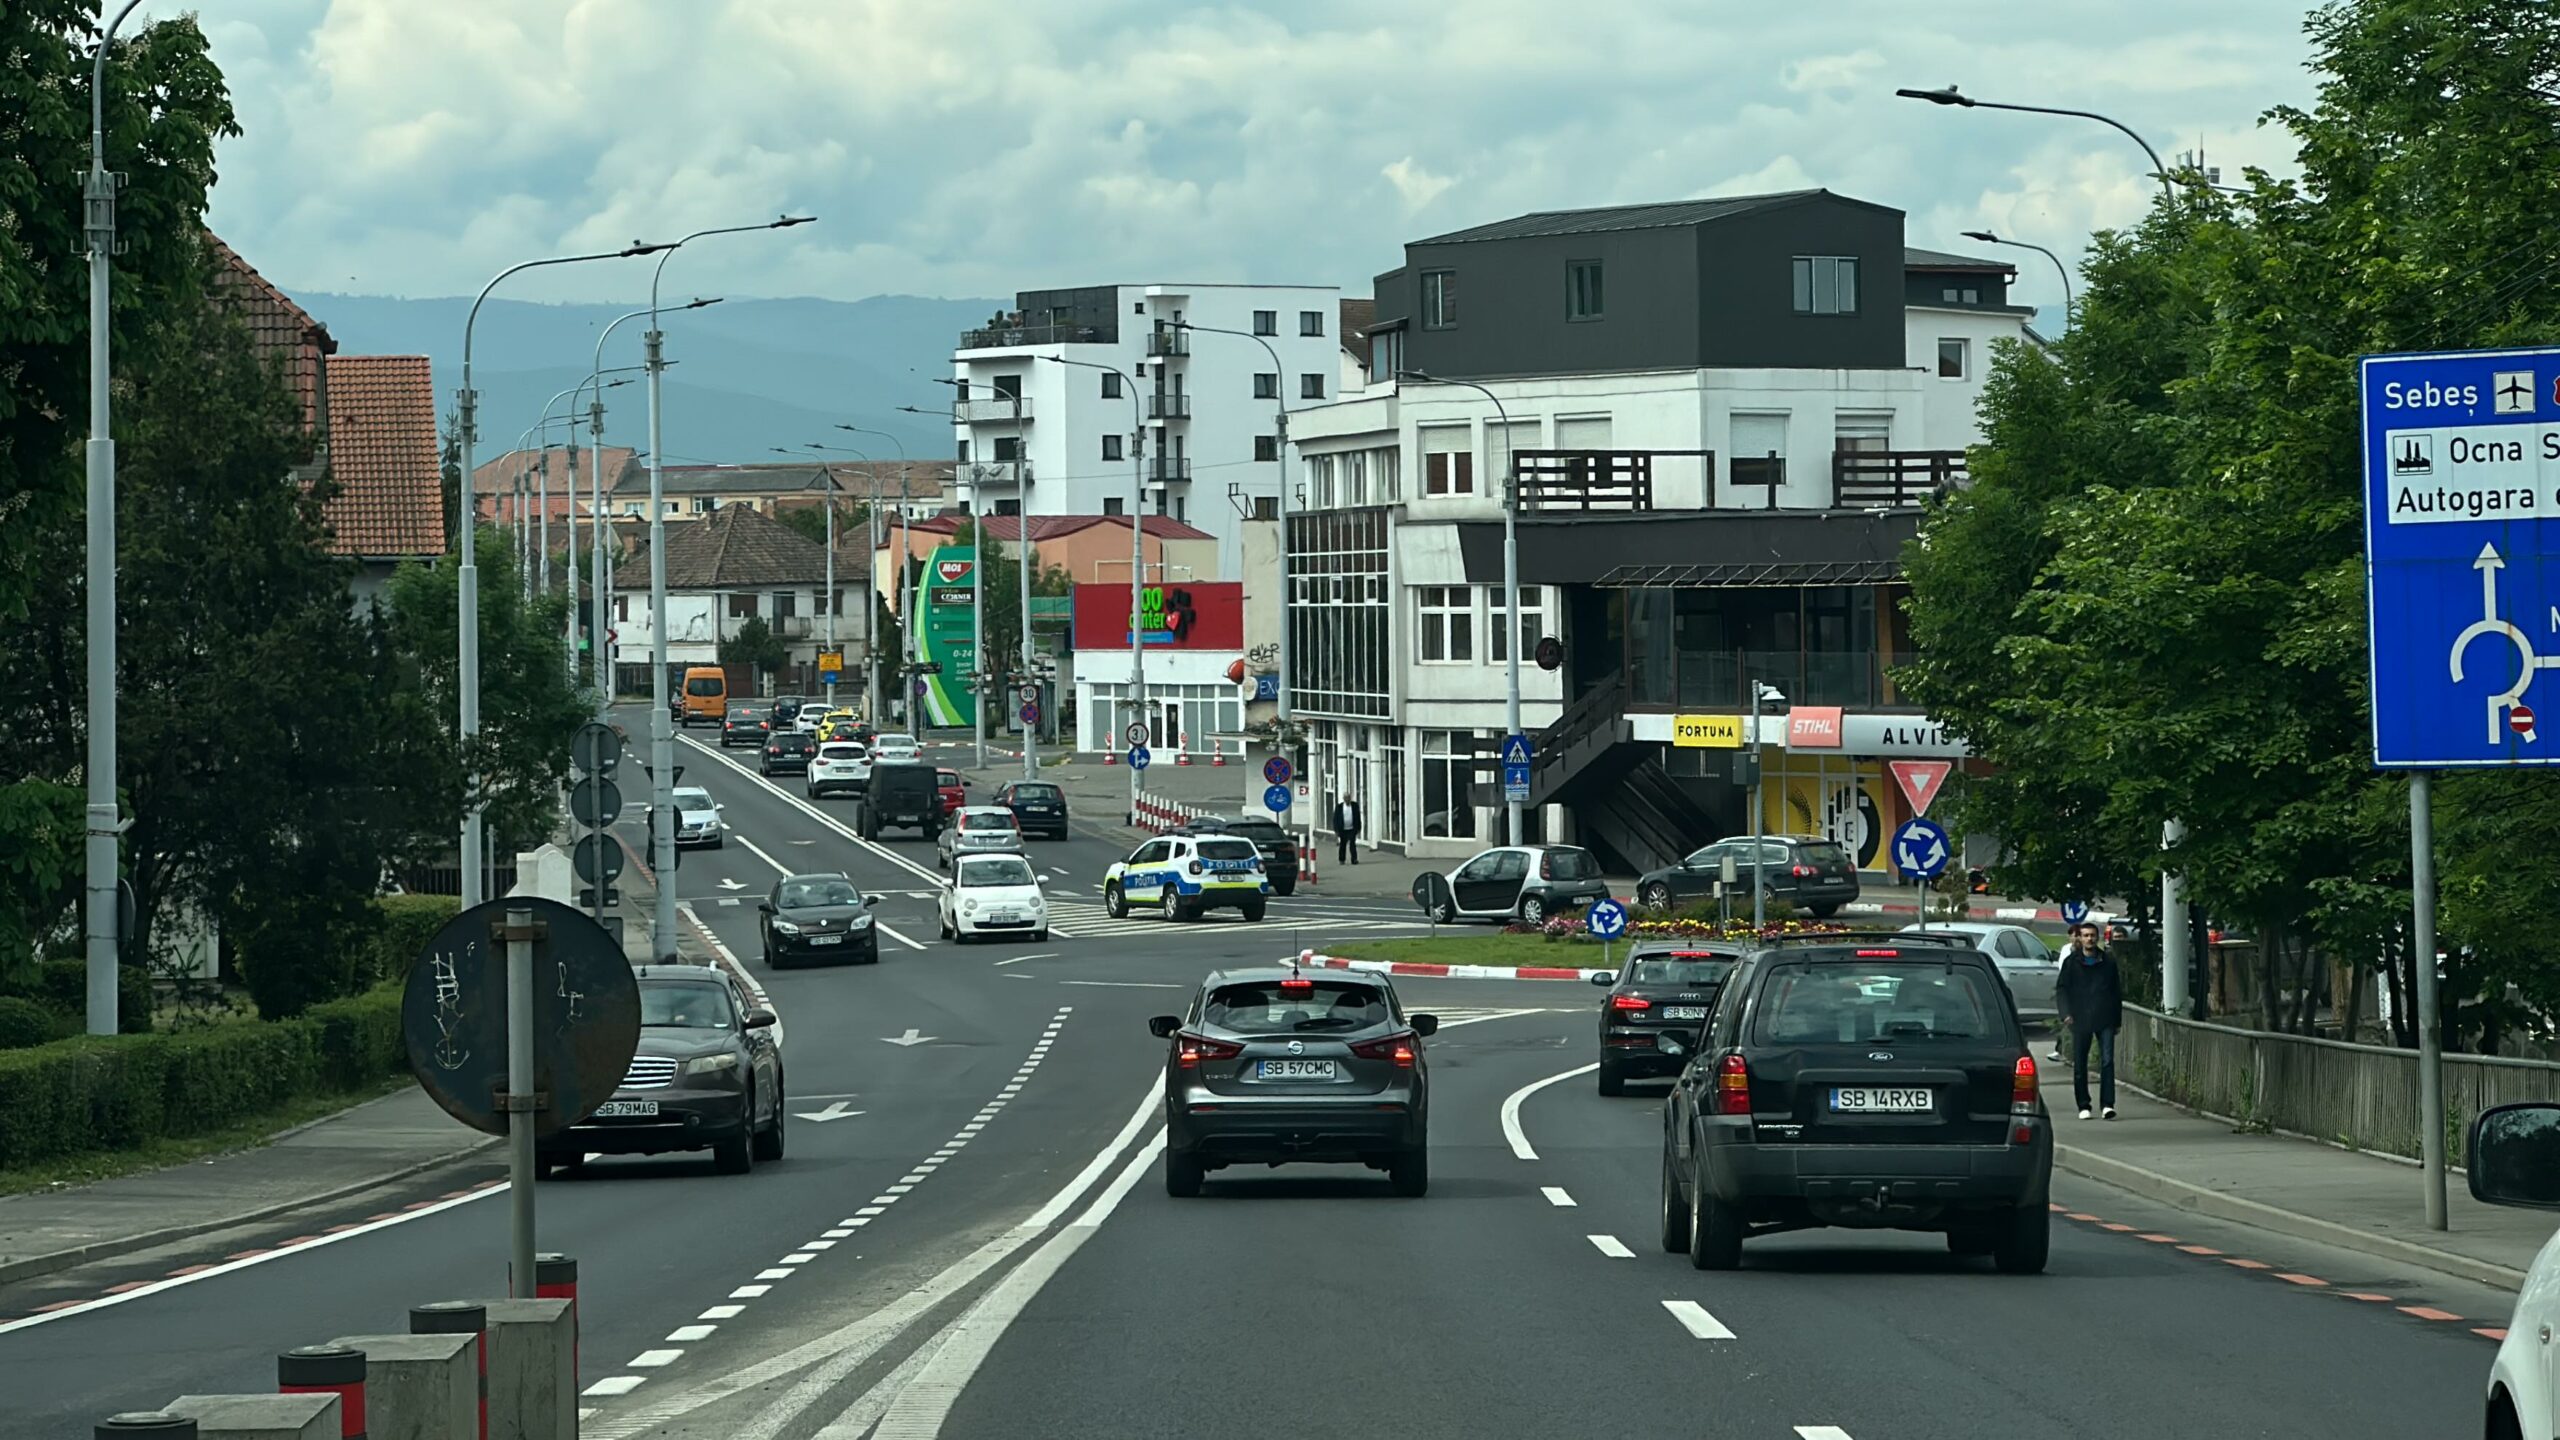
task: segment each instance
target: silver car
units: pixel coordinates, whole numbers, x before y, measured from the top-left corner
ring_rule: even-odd
[[[2044,938],[2023,925],[1989,922],[1933,922],[1925,927],[1929,932],[1964,935],[1995,961],[2021,1019],[2053,1019],[2057,1013],[2055,989],[2058,970],[2056,951]],[[1917,924],[1903,927],[1906,932],[1924,928]]]
[[[1009,808],[992,806],[964,806],[953,815],[952,823],[942,828],[936,840],[938,862],[945,871],[953,867],[956,856],[966,854],[1023,853],[1025,848],[1018,821]]]
[[[707,790],[691,787],[680,787],[673,792],[673,800],[678,819],[676,842],[679,847],[723,848],[725,825],[721,818],[722,807],[714,801]]]

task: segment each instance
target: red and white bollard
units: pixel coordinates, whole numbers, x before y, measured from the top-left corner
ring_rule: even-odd
[[[338,1395],[341,1406],[341,1440],[365,1440],[367,1430],[366,1411],[367,1360],[363,1351],[341,1346],[311,1346],[282,1353],[277,1358],[278,1394],[328,1393]]]

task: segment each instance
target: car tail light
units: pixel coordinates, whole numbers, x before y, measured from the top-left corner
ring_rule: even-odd
[[[1740,1054],[1728,1054],[1719,1062],[1717,1082],[1717,1113],[1725,1115],[1748,1115],[1752,1113],[1751,1080],[1746,1060]]]
[[[1639,996],[1621,994],[1611,996],[1610,1007],[1615,1011],[1643,1011],[1651,1008],[1652,1001]]]
[[[1854,956],[1862,958],[1897,958],[1901,955],[1899,949],[1889,948],[1862,948],[1854,951]]]
[[[1791,876],[1799,878],[1809,878],[1818,875],[1816,868],[1806,864],[1798,863],[1790,866],[1789,872]]]
[[[1279,981],[1279,988],[1284,991],[1293,992],[1302,992],[1313,991],[1315,981],[1302,977],[1293,977]]]
[[[2015,1061],[2013,1067],[2012,1112],[2018,1114],[2032,1114],[2039,1095],[2040,1078],[2035,1061],[2031,1055],[2022,1054]]]
[[[1409,1032],[1399,1033],[1375,1040],[1349,1046],[1351,1053],[1362,1058],[1377,1060],[1391,1060],[1402,1068],[1411,1068],[1415,1062],[1414,1036]]]
[[[1184,1034],[1179,1037],[1179,1063],[1184,1068],[1195,1068],[1202,1060],[1223,1060],[1235,1058],[1243,1052],[1242,1043],[1228,1042],[1191,1034]]]

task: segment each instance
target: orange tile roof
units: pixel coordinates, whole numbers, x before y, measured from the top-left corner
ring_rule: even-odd
[[[442,512],[441,459],[429,358],[424,356],[341,356],[329,358],[325,369],[330,468],[338,489],[325,508],[334,554],[365,557],[439,556],[446,549],[447,521]]]
[[[324,327],[216,236],[207,231],[205,238],[220,267],[214,283],[226,306],[246,324],[261,356],[282,363],[285,382],[299,403],[306,427],[316,427],[318,379],[323,352],[335,348]]]
[[[555,445],[539,452],[512,449],[475,466],[473,489],[478,508],[487,516],[512,518],[516,512],[512,489],[520,473],[528,478],[528,498],[523,507],[524,513],[538,515],[547,472],[548,511],[554,518],[566,518],[572,505],[567,492],[573,466],[564,447]],[[603,446],[604,487],[609,498],[628,471],[645,475],[632,446]],[[592,514],[594,452],[589,446],[579,445],[574,466],[577,492],[577,514]]]

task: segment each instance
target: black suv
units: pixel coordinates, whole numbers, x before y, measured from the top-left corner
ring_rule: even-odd
[[[936,839],[946,819],[938,780],[938,767],[918,760],[875,763],[862,803],[858,830],[864,839],[876,841],[885,827],[913,827],[927,840]]]
[[[1710,1018],[1704,1044],[1677,1082],[1666,1105],[1659,1212],[1661,1243],[1702,1269],[1735,1269],[1747,1236],[1827,1226],[1943,1232],[1957,1256],[1991,1255],[2004,1273],[2038,1273],[2048,1262],[2053,1135],[2035,1067],[1996,964],[1965,937],[1849,932],[1755,946],[1731,971]]]
[[[1068,839],[1068,805],[1063,789],[1051,781],[1012,781],[997,790],[991,804],[1011,810],[1020,832],[1026,837],[1041,835],[1060,840]]]
[[[1223,833],[1250,840],[1262,857],[1266,876],[1274,896],[1288,896],[1294,892],[1301,873],[1299,849],[1295,839],[1275,820],[1256,815],[1223,821]]]
[[[1657,910],[1712,896],[1727,856],[1736,862],[1736,887],[1730,893],[1747,906],[1756,874],[1764,881],[1769,896],[1806,910],[1818,918],[1828,918],[1861,894],[1856,864],[1838,841],[1812,836],[1757,836],[1766,854],[1754,855],[1754,836],[1724,839],[1696,850],[1677,863],[1641,875],[1635,891],[1640,903]]]
[[[1622,1095],[1628,1079],[1678,1075],[1699,1047],[1708,1015],[1725,979],[1746,947],[1743,942],[1670,941],[1641,942],[1632,948],[1620,970],[1595,973],[1591,982],[1609,990],[1599,1009],[1598,1092],[1605,1096]]]
[[[819,746],[816,737],[788,729],[778,729],[769,733],[762,748],[760,771],[766,775],[787,772],[806,774]]]

